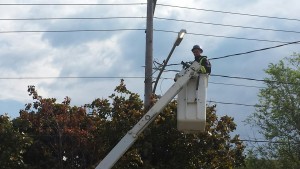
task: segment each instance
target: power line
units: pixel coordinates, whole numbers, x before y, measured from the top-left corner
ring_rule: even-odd
[[[257,88],[261,88],[261,89],[266,87],[255,86],[253,85],[245,85],[237,84],[227,83],[213,82],[209,82],[207,83],[213,84],[226,85],[230,86],[243,87]]]
[[[47,76],[49,77],[43,76],[45,77],[0,77],[0,80],[26,80],[43,79],[134,79],[143,78],[145,77],[131,76],[75,76],[63,76],[53,77]]]
[[[46,79],[138,79],[136,78],[144,79],[144,77],[139,77],[121,76],[117,77],[109,76],[106,77],[102,76],[92,76],[70,77],[62,76],[60,77],[0,77],[0,80],[29,80]],[[238,103],[227,102],[215,101],[211,100],[206,102],[211,103],[219,104],[230,105],[241,106],[252,107],[262,107],[259,105],[250,104]],[[172,79],[170,78],[163,78],[166,79]],[[238,85],[241,86],[247,86],[245,85]],[[225,84],[223,83],[218,83],[221,84]],[[231,84],[229,85],[233,85],[235,84]],[[248,85],[247,87],[249,87]]]
[[[250,107],[262,107],[258,105],[251,104],[237,103],[227,102],[213,101],[211,100],[206,102],[211,103],[221,104],[230,105],[243,106]]]
[[[287,20],[294,21],[300,21],[300,19],[290,18],[282,17],[278,17],[262,15],[251,14],[243,13],[233,12],[225,11],[215,10],[199,8],[189,7],[177,6],[173,5],[161,4],[157,4],[158,6],[162,6],[176,8],[186,9],[193,10],[198,10],[210,12],[221,13],[236,15],[248,16],[253,17],[257,17],[273,19]]]
[[[293,41],[295,42],[290,42],[283,44],[275,46],[264,48],[253,50],[245,52],[233,54],[223,56],[219,57],[217,57],[209,59],[210,60],[214,60],[226,58],[234,56],[242,55],[246,54],[253,53],[257,52],[271,49],[275,48],[279,48],[280,47],[289,45],[293,44],[297,44],[300,43],[300,41]],[[176,63],[174,64],[169,64],[165,66],[174,66],[181,65],[181,63]]]
[[[38,20],[100,20],[117,19],[144,19],[147,17],[129,17],[116,16],[112,17],[60,17],[46,18],[48,17],[40,18],[0,18],[0,21],[20,21],[27,20],[31,21]]]
[[[118,6],[143,5],[147,5],[147,3],[72,3],[60,3],[62,4],[56,3],[17,3],[1,3],[0,6],[47,6],[51,5],[56,6]],[[156,4],[157,6],[161,6],[168,7],[185,9],[194,10],[198,10],[210,12],[222,13],[236,15],[249,16],[254,17],[258,17],[274,19],[287,20],[296,21],[300,21],[300,19],[291,18],[283,17],[278,17],[262,15],[251,14],[234,12],[227,11],[215,10],[199,8],[188,7],[171,5],[165,4]]]
[[[40,77],[0,77],[0,80],[19,80],[36,79],[105,79],[122,78],[144,78],[146,77],[132,76],[56,76],[58,77],[50,76],[42,76]],[[236,77],[232,76],[222,75],[211,74],[211,76],[221,77],[226,78],[231,78],[247,80],[258,81],[265,81],[267,80],[264,80],[251,78],[243,77]],[[268,82],[278,82],[276,81],[267,81]],[[172,78],[163,78],[166,79],[174,79]]]
[[[140,78],[144,78],[146,77],[138,76],[56,76],[58,77],[50,76],[46,76],[42,77],[42,76],[40,77],[0,77],[0,80],[22,80],[41,79],[118,79]],[[300,84],[294,83],[288,83],[284,82],[267,80],[259,79],[252,78],[246,77],[230,76],[224,75],[211,74],[210,76],[220,77],[227,78],[232,78],[237,79],[254,81],[272,83],[290,84],[293,85],[298,85]],[[259,87],[257,86],[252,86],[240,85],[235,85],[237,86],[255,87]],[[166,79],[171,79],[173,80],[175,78],[163,78]],[[236,84],[226,84],[229,85],[234,85]],[[225,84],[224,82],[223,84]]]
[[[236,25],[222,24],[206,22],[198,21],[192,21],[188,20],[176,19],[167,18],[153,17],[156,19],[172,21],[185,22],[189,23],[204,24],[218,26],[233,27],[237,28],[252,29],[258,30],[271,31],[283,32],[290,33],[300,33],[299,31],[282,30],[277,29],[263,28],[256,27],[242,26]]]
[[[258,39],[254,38],[250,38],[236,37],[231,36],[215,35],[208,34],[194,33],[185,33],[187,34],[201,36],[215,37],[219,38],[223,38],[236,39],[241,40],[256,41],[264,42],[281,43],[290,43],[288,42],[274,40]],[[154,29],[154,31],[163,32],[171,33],[175,33],[178,34],[178,31],[164,30]]]
[[[0,6],[53,6],[51,5],[56,6],[119,6],[136,5],[145,5],[148,3],[72,3],[74,4],[70,3],[17,3],[1,3]]]
[[[99,20],[118,19],[144,19],[147,17],[127,17],[116,16],[112,17],[61,17],[45,18],[47,17],[41,18],[0,18],[0,21],[27,21],[46,20]],[[273,31],[289,33],[300,33],[299,31],[285,30],[276,29],[264,28],[254,27],[235,25],[223,24],[213,23],[198,21],[192,21],[188,20],[176,19],[169,18],[153,17],[156,19],[172,21],[184,22],[191,23],[204,24],[217,26],[232,27],[237,28],[250,29],[268,31]]]
[[[0,34],[17,33],[65,33],[84,32],[104,32],[123,31],[145,31],[145,29],[137,28],[121,28],[119,29],[87,29],[69,30],[37,30],[19,31],[0,31]],[[256,39],[237,37],[233,37],[218,35],[214,35],[195,33],[187,33],[185,34],[195,35],[208,36],[212,37],[225,38],[236,39],[241,40],[256,41],[267,42],[286,43],[286,44],[291,42],[288,42],[278,41],[272,40]],[[174,33],[178,34],[178,32],[176,31],[166,30],[162,30],[154,29],[154,31],[161,32]]]
[[[146,29],[139,29],[131,28],[133,29],[127,28],[123,28],[125,29],[94,29],[96,30],[88,29],[71,30],[50,30],[36,31],[32,30],[24,31],[0,31],[0,34],[13,33],[65,33],[82,32],[107,32],[124,31],[143,31]]]
[[[207,82],[211,84],[223,85],[234,86],[239,87],[243,87],[256,88],[263,89],[266,87],[257,86],[253,85],[249,85],[237,84],[229,83],[215,82]],[[174,80],[174,78],[162,78],[160,79]],[[170,71],[172,71],[171,69]]]
[[[0,77],[0,80],[28,80],[45,79],[130,79],[131,78],[135,79],[139,78],[144,79],[144,77],[127,77],[123,76],[115,77],[109,76],[105,77],[97,76],[89,76],[85,77],[81,76],[82,77]],[[256,107],[261,107],[257,105],[253,105],[241,103],[234,103],[228,102],[212,101],[213,100],[207,102],[219,104],[234,105],[239,106]]]
[[[275,46],[264,48],[250,51],[246,52],[239,53],[235,54],[227,55],[221,57],[217,57],[209,59],[209,60],[213,60],[226,58],[230,57],[235,56],[246,54],[257,52],[271,49],[275,48],[279,48],[280,47],[289,45],[293,44],[297,44],[300,43],[300,41],[293,41],[295,42],[291,42]]]
[[[238,141],[249,142],[264,143],[279,144],[300,144],[300,143],[292,143],[284,141],[276,141],[262,140],[254,140],[246,139],[242,139]]]
[[[241,77],[235,77],[223,75],[217,75],[211,74],[211,76],[216,76],[228,78],[233,78],[247,80],[261,81],[272,82],[278,82],[276,81],[270,81],[258,79],[251,78]],[[213,82],[209,82],[207,83],[216,84],[226,85],[233,86],[245,87],[260,88],[266,88],[264,87],[249,85],[245,85],[237,84],[227,83]],[[175,70],[166,70],[163,72],[179,72],[181,71]],[[174,78],[161,78],[163,79],[174,80]],[[174,65],[179,65],[177,64],[171,64]],[[156,70],[159,70],[157,67]],[[168,66],[170,66],[169,64]]]
[[[300,85],[299,83],[291,83],[278,81],[272,80],[257,79],[253,78],[246,77],[232,76],[224,75],[210,74],[210,76],[212,76],[226,78],[238,79],[243,80],[255,81],[269,83],[277,83],[281,84],[294,85]],[[263,88],[264,87],[252,86],[251,87]],[[174,79],[172,78],[164,78],[167,79]],[[245,86],[247,85],[239,85],[241,86]],[[231,84],[229,85],[234,85],[235,84]],[[250,87],[250,86],[246,86],[248,87]],[[228,85],[230,84],[226,84]]]
[[[246,80],[254,81],[265,82],[278,82],[276,81],[272,81],[260,79],[251,78],[245,77],[231,76],[223,75],[211,74],[210,76],[220,77],[229,78],[239,79]]]

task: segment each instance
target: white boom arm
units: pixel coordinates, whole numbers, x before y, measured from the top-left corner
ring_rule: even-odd
[[[109,153],[100,163],[96,168],[97,169],[110,169],[119,159],[131,146],[136,140],[138,137],[144,130],[159,114],[166,106],[180,91],[184,85],[188,82],[191,77],[196,76],[200,66],[198,62],[194,62],[186,71],[185,74],[177,79],[176,83],[173,84],[168,90],[157,102],[141,119],[119,142]]]

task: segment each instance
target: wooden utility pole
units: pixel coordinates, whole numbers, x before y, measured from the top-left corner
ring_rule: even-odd
[[[145,79],[144,84],[145,82],[144,93],[144,107],[146,111],[150,108],[151,99],[152,89],[152,74],[153,54],[153,24],[154,6],[154,2],[156,5],[156,0],[147,0],[147,18],[146,37],[146,42],[145,61]]]

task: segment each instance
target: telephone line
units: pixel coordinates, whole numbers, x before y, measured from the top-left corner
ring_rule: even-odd
[[[56,3],[44,3],[46,4],[40,3],[18,3],[20,4],[12,3],[1,3],[0,6],[47,6],[51,5],[56,6],[119,6],[136,5],[145,5],[148,3],[72,3],[74,4],[68,3],[60,3],[62,4]]]
[[[285,141],[276,141],[262,140],[255,140],[245,139],[241,139],[238,141],[249,142],[264,143],[279,144],[300,144],[300,143],[292,143]]]
[[[262,107],[262,106],[250,104],[238,103],[226,102],[214,101],[210,100],[212,101],[206,101],[209,103],[223,104],[228,105],[245,106],[248,107]]]
[[[273,83],[277,83],[291,85],[300,85],[299,83],[291,83],[278,81],[270,80],[258,79],[246,77],[230,76],[226,75],[210,74],[210,76],[220,77],[225,78],[240,79],[243,80],[256,81],[260,82]],[[253,86],[252,87],[262,88],[264,87]],[[171,78],[164,78],[167,79],[173,79]],[[248,87],[249,87],[251,86],[246,86]],[[231,85],[233,85],[232,83]],[[242,86],[241,84],[240,86]],[[243,85],[245,86],[247,85]]]
[[[118,19],[144,19],[147,17],[125,17],[118,16],[114,17],[65,17],[41,18],[0,18],[0,21],[27,21],[46,20],[99,20]],[[253,27],[237,25],[223,24],[214,23],[198,21],[184,20],[180,19],[164,18],[158,17],[154,17],[154,19],[164,20],[171,21],[183,22],[201,24],[212,25],[217,26],[232,27],[237,28],[250,29],[268,31],[272,31],[290,33],[295,33],[299,34],[300,32],[298,31],[287,30],[273,29],[267,28]]]
[[[146,78],[143,76],[56,76],[58,77],[51,76],[47,76],[49,77],[43,76],[45,77],[0,77],[0,80],[24,80],[43,79],[113,79],[120,78],[118,79],[140,78]],[[226,78],[230,78],[237,79],[254,81],[272,83],[290,84],[293,85],[300,85],[297,83],[288,83],[284,82],[267,80],[259,79],[252,78],[246,77],[230,76],[224,75],[211,74],[210,76],[221,77]],[[175,79],[173,78],[163,78],[166,79]]]
[[[100,76],[63,76],[53,77],[47,76],[49,77],[0,77],[0,80],[26,80],[43,79],[130,79],[143,78],[145,77],[131,76]]]
[[[253,85],[245,85],[237,84],[227,83],[213,82],[207,82],[211,84],[224,85],[232,86],[241,87],[245,87],[258,88],[262,89],[266,87],[255,86]]]
[[[259,30],[270,31],[284,32],[289,33],[300,33],[299,31],[283,30],[276,29],[264,28],[255,27],[243,26],[238,25],[222,24],[214,23],[198,21],[194,21],[178,19],[167,18],[153,17],[156,19],[172,21],[185,22],[189,23],[204,24],[217,26],[232,27],[238,28],[251,29]]]
[[[300,41],[293,41],[295,42],[290,42],[283,44],[275,46],[265,48],[254,50],[253,50],[246,52],[239,53],[235,54],[227,55],[221,57],[217,57],[209,59],[209,60],[213,60],[226,58],[234,56],[242,55],[256,52],[267,50],[275,48],[279,48],[280,47],[289,45],[293,44],[297,44],[300,43]]]
[[[132,28],[132,29],[127,28],[129,29],[123,28],[125,29],[97,29],[93,30],[89,29],[70,30],[50,30],[46,31],[48,30],[38,31],[29,31],[31,30],[27,31],[0,31],[0,34],[13,33],[65,33],[82,32],[107,32],[124,31],[143,31],[146,29],[136,29]]]
[[[84,32],[104,32],[123,31],[145,31],[145,29],[135,28],[127,28],[129,29],[124,28],[125,29],[88,29],[70,30],[46,30],[36,31],[32,30],[24,31],[0,31],[0,34],[17,33],[65,33]],[[257,39],[246,38],[238,37],[233,37],[218,35],[203,34],[197,33],[187,33],[185,34],[196,35],[207,36],[221,38],[226,38],[242,40],[257,41],[263,42],[267,42],[286,43],[291,43],[289,42],[277,41],[273,40]],[[178,32],[176,31],[166,30],[162,30],[154,29],[154,31],[161,32],[174,33],[178,34]]]
[[[288,42],[274,40],[258,39],[254,38],[250,38],[236,37],[231,36],[215,35],[208,34],[194,33],[185,33],[187,34],[201,36],[215,37],[219,38],[223,38],[236,39],[241,40],[256,41],[264,42],[281,43],[290,43]],[[154,31],[161,32],[171,33],[175,33],[178,34],[178,31],[164,30],[154,29]]]
[[[14,80],[39,79],[97,79],[114,78],[144,78],[146,77],[138,76],[56,76],[58,77],[50,76],[45,76],[43,77],[0,77],[1,80]],[[247,80],[258,81],[265,81],[267,80],[262,80],[258,79],[243,77],[238,77],[223,75],[219,75],[211,74],[210,76],[222,77],[227,78],[231,78]],[[163,78],[166,79],[174,79],[172,78]],[[267,81],[270,82],[278,82],[276,81]]]
[[[236,15],[248,16],[253,17],[257,17],[273,19],[285,20],[296,21],[300,21],[300,19],[291,18],[283,17],[278,17],[262,15],[251,14],[243,13],[233,12],[227,11],[215,10],[199,8],[189,7],[179,6],[173,5],[161,4],[157,4],[157,6],[161,6],[168,7],[177,8],[193,10],[199,10],[209,12],[222,13]]]
[[[277,83],[275,82],[279,83],[283,83],[284,82],[281,82],[268,80],[258,79],[245,77],[231,76],[223,75],[211,74],[210,76],[220,77],[227,78],[241,79],[244,80],[256,81],[261,82],[266,82]],[[294,84],[292,83],[284,83],[285,84]]]
[[[141,17],[143,16],[137,17],[128,17],[117,16],[113,17],[61,17],[45,18],[47,17],[41,18],[0,18],[0,22],[1,20],[4,21],[10,20],[15,21],[17,21],[22,20],[20,21],[26,20],[30,20],[28,21],[34,20],[32,21],[37,20],[98,20],[115,19],[144,19],[147,17]]]
[[[61,6],[118,6],[137,5],[147,5],[147,3],[80,3],[82,4],[76,3],[73,4],[67,3],[60,4],[56,3],[49,3],[45,4],[39,3],[21,3],[17,4],[11,3],[1,3],[0,6],[46,6],[50,5]],[[259,17],[273,19],[287,20],[294,21],[300,21],[300,19],[283,17],[278,17],[262,15],[253,14],[243,13],[234,12],[217,10],[207,9],[201,8],[197,8],[180,6],[164,4],[155,4],[158,6],[168,7],[175,8],[187,9],[192,10],[199,10],[208,12],[223,13],[227,14],[238,15],[254,17]]]
[[[284,46],[290,45],[293,44],[299,44],[300,42],[300,41],[293,41],[295,42],[290,42],[283,44],[275,46],[273,46],[265,48],[258,49],[245,52],[233,54],[223,56],[219,57],[211,58],[208,60],[214,60],[226,58],[234,56],[237,56],[246,54],[253,53],[266,50],[277,48]],[[180,63],[175,63],[173,64],[169,64],[165,66],[177,66],[182,64]]]

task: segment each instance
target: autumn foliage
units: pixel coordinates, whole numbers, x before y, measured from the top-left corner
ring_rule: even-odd
[[[21,146],[24,150],[20,156],[23,162],[20,168],[41,169],[56,168],[60,169],[87,168],[95,168],[98,164],[126,133],[127,131],[131,129],[144,114],[143,103],[139,95],[128,90],[125,85],[122,79],[120,85],[116,87],[115,92],[106,99],[95,99],[92,103],[79,107],[70,105],[71,99],[67,96],[62,103],[57,103],[55,98],[44,98],[38,94],[34,86],[28,86],[29,95],[33,97],[33,102],[26,104],[25,109],[20,111],[20,116],[12,121],[12,130],[20,134],[23,133],[28,137],[28,142],[27,146]],[[114,168],[124,169],[143,168],[161,168],[165,169],[172,168],[188,169],[195,168],[232,168],[244,165],[244,157],[243,152],[245,148],[237,136],[232,136],[230,133],[236,129],[236,125],[233,121],[233,118],[227,116],[217,117],[215,110],[215,105],[207,107],[207,121],[206,132],[195,134],[184,134],[179,132],[176,128],[176,100],[173,100],[160,114],[155,120],[142,134],[137,141],[116,164]],[[1,144],[5,144],[2,140],[2,132],[1,135]]]

